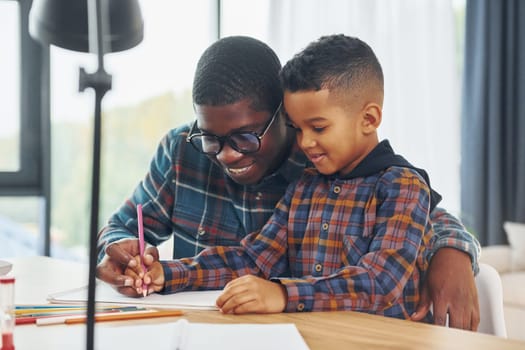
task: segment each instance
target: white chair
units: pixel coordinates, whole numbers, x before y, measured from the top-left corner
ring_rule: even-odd
[[[480,269],[475,281],[477,287],[480,311],[480,322],[478,332],[490,334],[507,338],[503,307],[503,298],[502,283],[499,274],[495,268],[488,264],[480,263],[479,265]]]

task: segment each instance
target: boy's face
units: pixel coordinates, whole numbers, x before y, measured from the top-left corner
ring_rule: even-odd
[[[366,112],[365,105],[358,102],[353,105],[344,105],[336,98],[330,95],[329,90],[325,89],[317,91],[303,91],[293,92],[285,91],[284,98],[284,105],[292,126],[296,128],[298,144],[320,173],[327,175],[339,172],[343,175],[351,172],[375,146],[377,142],[377,137],[375,133],[375,127],[371,128]]]
[[[265,176],[276,170],[281,164],[289,153],[293,140],[293,131],[286,127],[279,109],[273,121],[260,141],[260,149],[253,153],[243,154],[232,148],[228,141],[224,141],[222,149],[216,156],[208,156],[223,168],[225,173],[237,183],[245,185],[256,184]],[[269,123],[275,111],[254,111],[250,106],[250,100],[243,100],[232,104],[220,106],[195,105],[195,109],[197,116],[197,132],[215,135],[219,137],[239,132],[254,132],[260,136]]]

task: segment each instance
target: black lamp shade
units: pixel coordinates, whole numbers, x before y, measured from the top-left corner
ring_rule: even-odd
[[[83,52],[89,52],[88,11],[87,0],[33,0],[29,18],[29,31],[31,36],[38,41],[45,44],[55,45],[66,49]],[[109,52],[118,52],[134,47],[142,41],[144,25],[138,0],[107,0],[107,10],[109,14],[109,26],[103,39]]]

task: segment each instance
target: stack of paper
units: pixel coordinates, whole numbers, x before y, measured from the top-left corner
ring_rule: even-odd
[[[145,307],[160,308],[172,308],[191,309],[216,310],[217,308],[215,303],[217,298],[222,292],[221,290],[205,291],[190,291],[164,295],[154,293],[142,298],[134,298],[125,296],[119,293],[106,283],[98,281],[96,289],[96,303],[140,305]],[[51,294],[48,297],[48,302],[65,304],[74,303],[85,303],[87,300],[87,287],[77,288],[78,289],[69,290]]]

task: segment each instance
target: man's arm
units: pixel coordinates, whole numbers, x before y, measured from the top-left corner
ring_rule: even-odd
[[[459,220],[441,208],[435,208],[431,214],[435,235],[432,241],[431,249],[427,257],[429,265],[422,291],[422,297],[417,309],[411,318],[416,321],[421,320],[432,304],[435,324],[446,325],[447,313],[449,318],[448,323],[450,327],[476,331],[479,324],[479,307],[477,293],[474,278],[479,269],[478,260],[481,250],[480,245],[476,238],[469,233]]]
[[[479,271],[479,257],[481,253],[481,247],[479,241],[471,234],[467,230],[460,220],[455,217],[442,208],[436,207],[431,213],[432,226],[435,233],[435,239],[433,240],[429,256],[427,256],[427,261],[431,262],[434,255],[442,248],[454,248],[468,255],[470,259],[472,270],[475,276]]]
[[[143,207],[145,240],[151,245],[155,246],[169,238],[172,233],[170,212],[173,204],[173,193],[170,189],[172,176],[172,144],[168,135],[161,142],[151,163],[149,171],[142,182],[138,185],[133,194],[116,213],[112,215],[107,224],[100,232],[98,238],[98,256],[97,277],[112,285],[124,294],[135,295],[134,291],[127,285],[130,280],[123,275],[126,267],[136,268],[132,258],[138,254],[136,205],[141,202]],[[152,256],[154,260],[158,260],[158,252],[155,247],[150,247],[145,251]]]

